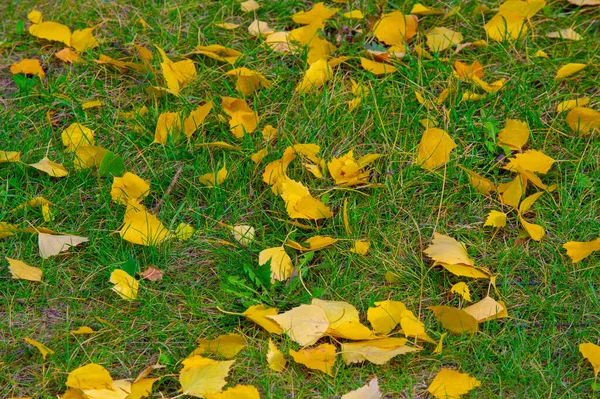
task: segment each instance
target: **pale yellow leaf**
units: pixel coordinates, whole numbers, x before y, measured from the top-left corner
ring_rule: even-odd
[[[255,231],[254,227],[247,225],[235,225],[232,229],[232,233],[235,240],[241,244],[247,246],[251,244],[254,240],[255,236]]]
[[[519,214],[523,214],[529,211],[529,210],[533,205],[544,193],[545,192],[541,191],[527,197],[523,200],[519,206]]]
[[[347,364],[357,363],[361,363],[367,360],[372,363],[381,365],[384,364],[397,355],[418,351],[420,350],[406,345],[407,341],[405,338],[384,338],[380,339],[356,342],[349,342],[341,344],[341,351],[342,357]]]
[[[434,261],[449,264],[462,264],[472,266],[474,266],[474,262],[468,255],[465,245],[450,237],[435,232],[432,240],[432,244],[426,249],[423,252]]]
[[[427,41],[426,43],[430,50],[436,52],[442,51],[453,45],[457,45],[462,42],[464,36],[460,33],[444,27],[436,27],[431,30],[426,36]]]
[[[274,30],[270,27],[269,27],[268,23],[257,20],[255,20],[249,25],[248,29],[249,33],[253,36],[260,37],[267,37],[273,33],[274,33]]]
[[[70,174],[69,173],[68,170],[60,164],[51,161],[46,157],[34,164],[30,164],[28,165],[48,174],[53,177],[64,177]]]
[[[463,299],[469,302],[471,302],[470,292],[469,288],[467,284],[463,282],[459,282],[459,283],[454,284],[451,288],[450,292],[453,293],[460,295]]]
[[[80,145],[87,146],[93,146],[95,143],[94,136],[94,132],[90,129],[78,123],[74,123],[61,132],[61,136],[63,144],[67,147],[65,151],[71,152],[75,151]]]
[[[489,195],[491,192],[495,192],[497,190],[495,185],[488,179],[480,175],[475,172],[465,168],[463,166],[459,165],[460,168],[466,172],[470,183],[476,190],[485,195]]]
[[[87,237],[83,237],[72,235],[53,235],[39,232],[38,237],[38,241],[40,256],[45,259],[57,255],[61,252],[65,252],[70,248],[89,241]]]
[[[486,296],[484,299],[478,302],[463,309],[463,311],[473,316],[478,322],[482,322],[494,319],[503,318],[508,316],[506,309],[504,305],[496,301],[492,298],[490,296]]]
[[[183,360],[183,368],[180,372],[179,381],[181,385],[183,394],[202,398],[207,396],[216,394],[221,392],[226,383],[225,379],[229,373],[229,370],[234,361],[217,361],[196,355]]]
[[[256,10],[260,8],[260,5],[254,0],[247,0],[249,1],[242,2],[240,5],[241,10],[244,12],[251,12]]]
[[[578,41],[582,39],[582,36],[576,32],[571,28],[567,28],[569,29],[563,29],[559,31],[551,32],[547,33],[546,37],[553,38],[559,38],[567,40]]]
[[[374,378],[362,387],[342,395],[341,399],[382,399],[382,394],[379,388],[378,381],[376,375]]]
[[[181,241],[185,241],[191,238],[193,235],[195,231],[194,227],[186,223],[180,223],[176,228],[174,232],[174,236],[179,240]]]
[[[277,322],[292,340],[303,346],[313,345],[324,335],[329,327],[330,323],[324,310],[315,305],[301,305],[288,311],[275,316],[266,316]]]

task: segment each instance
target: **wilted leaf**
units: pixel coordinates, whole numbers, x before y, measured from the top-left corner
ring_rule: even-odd
[[[119,233],[122,239],[135,244],[149,246],[156,246],[169,237],[169,233],[166,227],[154,215],[150,213],[141,205],[128,205],[124,218],[124,224]]]
[[[567,255],[572,259],[572,263],[576,263],[582,260],[591,254],[596,251],[600,251],[600,238],[587,242],[577,242],[571,241],[564,244],[563,247],[567,252]]]
[[[490,296],[486,296],[484,299],[478,302],[463,309],[463,311],[469,314],[475,318],[478,322],[482,322],[494,319],[508,317],[507,311],[504,305],[496,301],[492,298]]]
[[[250,306],[246,311],[242,313],[245,317],[262,327],[270,333],[281,335],[284,331],[276,322],[266,316],[276,316],[278,313],[277,309],[273,308],[267,308],[262,305],[256,305],[254,306]]]
[[[419,349],[411,347],[406,345],[407,340],[403,338],[385,338],[381,339],[371,340],[366,341],[343,343],[341,346],[341,351],[342,357],[347,364],[357,363],[361,363],[366,360],[379,365],[384,364],[397,355],[418,351]]]
[[[67,147],[66,150],[68,152],[73,152],[80,146],[93,146],[95,143],[94,136],[94,132],[90,129],[78,123],[74,123],[61,132],[61,136],[63,144]]]
[[[238,24],[226,22],[222,22],[224,23],[215,23],[214,26],[228,30],[238,29],[237,28],[241,26]]]
[[[140,202],[149,194],[150,186],[149,182],[130,172],[126,172],[122,177],[114,177],[114,178],[111,190],[111,197],[113,201],[121,203],[125,205],[132,204],[136,204]]]
[[[467,284],[463,282],[459,282],[459,283],[454,284],[451,288],[450,292],[453,293],[460,295],[463,299],[469,302],[471,302],[470,290]]]
[[[164,274],[165,273],[161,270],[153,266],[149,266],[141,275],[144,279],[151,281],[157,281],[162,279]]]
[[[356,390],[347,393],[342,395],[341,399],[382,399],[382,394],[379,388],[377,376],[373,378],[373,379],[362,387]]]
[[[434,312],[436,319],[450,332],[454,334],[460,334],[465,332],[474,333],[478,331],[478,321],[471,315],[462,310],[446,306],[431,306],[427,308]]]
[[[259,253],[259,265],[263,265],[270,261],[271,275],[272,281],[284,281],[291,277],[294,267],[291,259],[285,251],[284,246],[265,249]]]
[[[566,120],[571,129],[576,132],[581,136],[589,134],[595,130],[600,130],[600,112],[589,108],[577,106],[572,109],[567,115]]]
[[[255,20],[249,25],[248,29],[249,33],[254,36],[261,37],[267,37],[273,33],[274,33],[274,30],[270,27],[269,27],[268,23],[257,20]]]
[[[336,347],[331,344],[325,343],[316,347],[304,349],[297,351],[290,349],[289,352],[293,359],[298,363],[305,365],[307,368],[321,371],[333,377],[332,370],[332,366],[334,365],[336,358]]]
[[[242,2],[240,5],[241,10],[244,12],[249,12],[254,11],[260,8],[260,5],[254,0],[247,0],[249,1]]]
[[[41,79],[45,78],[45,73],[38,59],[24,59],[15,63],[10,66],[10,70],[12,74],[37,75]]]
[[[285,358],[282,352],[276,346],[271,339],[269,339],[268,350],[266,357],[269,368],[275,371],[279,372],[283,372],[287,363]]]
[[[78,61],[80,57],[77,53],[70,48],[67,47],[55,53],[55,56],[64,62],[71,63]]]
[[[500,228],[506,226],[507,216],[505,213],[499,211],[493,210],[491,210],[486,219],[484,226],[488,226]]]
[[[466,172],[470,183],[475,189],[485,195],[489,195],[492,192],[496,192],[496,186],[488,179],[470,170],[463,167],[463,166],[459,165],[460,168]]]
[[[208,353],[224,357],[228,359],[232,358],[243,349],[247,346],[244,338],[237,334],[228,334],[226,335],[222,335],[212,340],[208,340],[201,338],[198,339],[198,347],[194,350],[190,356],[201,355]]]
[[[242,67],[231,70],[225,74],[228,76],[237,77],[236,88],[240,92],[245,95],[250,95],[255,91],[261,88],[269,88],[271,84],[263,75],[258,72],[249,69],[247,68]]]
[[[547,33],[546,37],[555,38],[559,38],[563,39],[568,40],[578,41],[582,39],[582,36],[580,35],[571,28],[567,28],[569,29],[564,29],[559,31],[551,32]]]
[[[30,281],[42,281],[42,277],[43,273],[41,269],[28,265],[22,261],[5,257],[9,264],[9,270],[11,274],[13,279],[22,279]]]
[[[367,312],[367,318],[376,333],[384,335],[389,333],[400,323],[403,313],[407,310],[405,305],[401,302],[397,301],[386,300],[381,302],[375,302],[375,307],[370,307]]]
[[[428,392],[438,399],[458,399],[463,395],[475,388],[481,385],[481,382],[467,374],[461,373],[456,370],[442,368],[428,387]]]
[[[38,235],[38,241],[40,254],[42,258],[46,259],[52,256],[58,255],[61,252],[65,252],[70,248],[89,241],[87,237],[83,237],[71,235],[52,235],[40,232]]]
[[[29,344],[37,348],[41,354],[43,358],[44,360],[48,354],[54,354],[55,352],[42,343],[38,341],[25,337],[24,340]]]
[[[505,127],[498,133],[498,145],[507,147],[512,150],[521,150],[522,148],[528,141],[530,132],[527,123],[520,121],[507,118]]]
[[[325,59],[321,59],[313,63],[312,63],[306,71],[302,80],[296,87],[295,90],[301,93],[305,93],[315,89],[321,86],[328,80],[332,77],[333,71],[332,69]]]
[[[318,341],[326,332],[329,327],[330,323],[323,309],[315,305],[301,305],[288,311],[275,316],[266,316],[277,322],[292,340],[303,346],[307,346],[312,345]]]
[[[226,383],[225,377],[227,377],[230,368],[234,361],[217,361],[196,355],[183,360],[183,368],[180,372],[179,380],[181,384],[183,394],[203,398],[209,395],[219,394]]]
[[[570,63],[563,66],[558,70],[554,79],[556,81],[558,81],[565,78],[573,75],[587,67],[587,64],[575,63]]]
[[[419,147],[417,158],[417,164],[425,169],[432,170],[447,163],[450,159],[450,153],[457,146],[450,136],[443,130],[436,128],[429,128],[423,132],[422,138]]]
[[[63,167],[62,164],[58,164],[51,161],[46,157],[34,164],[30,164],[28,165],[48,174],[53,177],[64,177],[70,174],[69,173],[66,168]]]
[[[255,235],[255,231],[254,227],[247,225],[235,225],[232,229],[232,233],[235,240],[241,244],[247,246],[251,244],[254,240]]]
[[[448,236],[437,233],[434,233],[432,244],[426,249],[423,252],[434,261],[449,264],[462,264],[470,266],[474,266],[474,262],[468,255],[466,248],[463,244]]]
[[[596,377],[600,371],[600,347],[592,343],[588,342],[579,345],[579,350],[584,357],[593,365],[594,371]]]
[[[462,42],[464,36],[460,33],[443,27],[436,27],[431,30],[426,36],[427,41],[427,45],[431,51],[437,52],[442,51],[453,45],[457,45]]]
[[[67,378],[65,385],[72,388],[81,390],[100,389],[112,389],[113,381],[108,371],[103,367],[97,364],[92,363],[78,368],[70,372]]]

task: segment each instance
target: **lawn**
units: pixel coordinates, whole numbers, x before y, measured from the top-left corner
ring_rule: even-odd
[[[253,385],[263,398],[338,398],[377,377],[384,398],[429,398],[428,388],[441,369],[459,370],[481,382],[462,398],[598,398],[594,368],[578,349],[581,343],[600,344],[600,264],[597,252],[575,263],[562,246],[568,242],[586,242],[589,249],[600,236],[600,153],[598,103],[599,42],[598,7],[548,0],[521,22],[514,39],[495,40],[483,26],[499,12],[500,1],[423,2],[442,14],[420,15],[414,37],[403,36],[406,54],[386,55],[391,45],[375,33],[381,17],[397,11],[409,15],[416,2],[372,1],[325,2],[326,7],[338,8],[309,39],[309,45],[295,45],[285,54],[269,46],[269,37],[253,36],[247,29],[256,18],[280,33],[302,27],[291,16],[315,5],[304,0],[260,1],[259,9],[245,12],[239,1],[119,2],[24,2],[2,2],[0,150],[20,153],[20,162],[0,162],[0,370],[0,398],[55,398],[66,393],[69,373],[88,364],[102,365],[114,380],[134,379],[149,366],[157,365],[148,376],[156,379],[149,398],[181,396],[180,371],[200,340],[238,333],[247,345],[233,359],[226,386]],[[316,299],[348,302],[359,311],[361,324],[378,332],[367,317],[367,310],[386,300],[402,302],[435,343],[443,339],[441,348],[396,327],[390,335],[421,351],[398,355],[382,363],[346,363],[341,348],[348,340],[326,334],[316,344],[334,344],[337,356],[324,373],[296,362],[289,353],[304,348],[292,334],[272,334],[240,314],[258,304],[285,312]],[[56,56],[67,44],[30,35],[29,12],[40,10],[44,20],[64,24],[72,30],[91,28],[98,43],[76,51],[80,59],[69,64]],[[489,296],[505,305],[507,314],[476,323],[477,333],[449,331],[428,307],[441,305],[461,310]],[[456,275],[447,267],[436,266],[429,250],[440,234],[464,244],[466,257],[485,270],[483,278]],[[75,122],[91,130],[100,153],[87,169],[65,143],[63,131]],[[40,256],[40,233],[81,236],[90,240],[51,257]],[[332,165],[351,150],[355,159],[377,153],[354,182],[347,183]],[[127,171],[150,183],[134,202],[113,192],[113,184]],[[269,82],[245,95],[227,72],[241,67],[261,74]],[[568,122],[572,110],[558,111],[559,103],[588,97],[590,101],[575,109],[593,114],[590,131]],[[523,121],[530,133],[526,142],[513,148],[498,138],[509,120]],[[274,277],[275,259],[259,263],[261,251],[282,246],[296,269]],[[553,159],[549,169],[509,170],[512,161],[535,151]],[[41,282],[14,278],[5,256],[42,269]],[[423,133],[439,134],[438,128],[454,143],[453,151],[424,153]],[[128,232],[128,215],[137,215],[149,223],[162,223],[150,238]],[[461,44],[433,45],[427,35],[440,26],[462,34]],[[298,250],[286,245],[316,236],[330,236],[338,241],[318,250]],[[278,183],[264,169],[283,156],[287,148],[295,157]],[[199,52],[196,47],[217,44],[242,53],[232,62]],[[283,353],[288,363],[281,373],[270,368],[266,357],[270,338]],[[11,72],[11,66],[25,59],[39,59],[45,76]],[[209,102],[213,107],[185,135],[178,121]],[[31,166],[45,157],[65,167],[69,175],[59,178]],[[178,80],[164,71],[184,62],[195,67],[195,76]],[[467,169],[490,180],[494,189],[486,194],[470,180]],[[457,72],[457,62],[482,64],[484,76]],[[491,210],[507,214],[505,227],[484,226]],[[558,69],[570,63],[587,65],[577,73],[555,80]],[[114,270],[125,271],[124,295],[114,291]],[[331,41],[336,51],[310,51],[315,39]],[[570,27],[580,36],[579,40],[546,36]],[[462,281],[469,287],[471,303],[450,289]],[[384,63],[385,74],[361,65],[361,58]],[[235,226],[252,226],[254,238],[234,236]],[[240,101],[229,107],[223,96],[246,100],[246,114],[237,113]],[[171,112],[176,122],[164,129],[164,140],[155,135]],[[39,341],[54,352],[45,356],[25,339]],[[152,266],[163,274],[155,281],[141,275]],[[22,205],[38,196],[52,203],[45,206]],[[537,192],[540,196],[528,210],[521,201]],[[69,398],[126,398],[78,393]],[[136,295],[129,292],[132,276],[140,284]],[[360,10],[365,18],[346,18],[349,10]],[[365,254],[356,249],[356,242],[371,244]],[[264,138],[267,125],[277,132],[276,138]],[[104,55],[128,64],[99,62]],[[73,334],[79,327],[90,327],[94,333]],[[209,353],[201,355],[222,362],[225,357]],[[100,162],[105,150],[116,160]],[[300,182],[310,192],[309,197],[292,182]],[[224,29],[222,23],[240,24],[238,28]],[[226,179],[215,176],[226,167]]]

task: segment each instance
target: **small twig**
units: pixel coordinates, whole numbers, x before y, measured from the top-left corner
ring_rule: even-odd
[[[163,196],[154,207],[152,210],[152,214],[157,214],[165,198],[169,195],[176,183],[182,171],[183,167],[184,166],[180,166],[176,172],[170,184],[165,192]]]

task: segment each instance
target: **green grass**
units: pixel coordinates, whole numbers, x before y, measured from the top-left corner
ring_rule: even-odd
[[[382,390],[390,398],[427,397],[426,388],[441,367],[458,368],[483,382],[466,397],[595,398],[593,369],[577,350],[580,343],[600,340],[597,254],[573,265],[561,247],[566,242],[596,239],[600,230],[598,186],[600,150],[597,134],[579,138],[555,110],[559,101],[588,95],[596,105],[599,48],[593,8],[579,8],[562,1],[552,1],[532,19],[533,30],[516,43],[495,43],[455,54],[450,50],[423,61],[411,53],[397,63],[397,73],[376,78],[353,61],[336,69],[333,79],[322,89],[301,96],[293,90],[306,66],[302,56],[273,54],[243,29],[227,31],[213,27],[212,22],[238,22],[245,28],[254,17],[240,12],[236,1],[193,3],[177,6],[121,5],[117,2],[73,6],[69,3],[39,6],[45,18],[76,28],[100,25],[96,31],[101,46],[83,55],[85,62],[67,66],[52,55],[61,46],[40,41],[28,34],[26,15],[37,3],[26,1],[1,5],[3,41],[0,47],[6,66],[24,58],[41,58],[48,77],[42,82],[33,78],[29,88],[18,88],[7,67],[1,70],[0,150],[21,151],[23,163],[34,163],[46,155],[72,172],[65,179],[54,179],[22,164],[0,164],[0,221],[47,228],[88,237],[91,242],[44,261],[38,256],[37,236],[23,233],[0,240],[1,253],[44,269],[43,284],[11,279],[4,260],[0,277],[0,396],[51,398],[64,392],[67,373],[92,361],[106,367],[114,378],[134,378],[147,366],[159,361],[166,366],[154,388],[168,398],[177,395],[180,363],[196,346],[196,340],[234,332],[245,336],[249,346],[238,355],[227,385],[252,384],[267,398],[336,398],[378,376]],[[445,331],[425,307],[433,305],[459,306],[459,298],[448,294],[453,283],[466,280],[476,300],[484,298],[489,288],[486,281],[460,279],[432,265],[423,253],[435,230],[465,243],[472,258],[499,275],[496,297],[506,302],[511,318],[483,323],[477,335],[446,336],[443,353],[434,355],[430,346],[420,353],[400,356],[383,366],[335,364],[333,378],[291,362],[283,375],[269,370],[265,362],[268,334],[245,319],[220,312],[216,306],[236,313],[260,302],[283,311],[310,301],[312,297],[351,302],[364,315],[373,302],[388,299],[403,301],[425,323],[428,333],[436,339]],[[219,122],[220,96],[238,96],[233,81],[223,75],[231,66],[200,56],[192,56],[199,74],[179,98],[168,96],[155,100],[144,92],[146,86],[163,84],[161,75],[121,73],[93,62],[102,53],[118,59],[127,56],[131,43],[162,47],[176,62],[198,44],[224,44],[247,54],[237,64],[262,72],[274,85],[246,99],[261,117],[259,129],[270,123],[283,133],[258,168],[249,157],[264,145],[259,132],[240,140],[241,152],[193,147],[195,143],[220,140],[235,143],[227,125]],[[502,129],[506,118],[526,120],[532,132],[528,148],[540,150],[558,161],[542,180],[559,188],[541,197],[526,217],[547,229],[543,241],[517,240],[520,228],[513,212],[505,229],[496,232],[482,225],[490,209],[510,211],[495,198],[479,195],[470,185],[459,163],[500,183],[512,178],[495,159],[502,152],[486,125]],[[127,170],[151,181],[151,192],[144,202],[149,209],[163,198],[158,216],[171,230],[184,221],[198,230],[188,242],[171,241],[157,248],[130,245],[114,233],[121,227],[125,207],[110,201],[111,178],[100,178],[94,170],[76,171],[60,140],[60,131],[75,121],[94,129],[98,144],[123,157]],[[358,190],[339,189],[330,178],[316,180],[294,160],[288,174],[308,186],[313,194],[327,200],[335,217],[317,223],[318,233],[290,226],[283,202],[261,179],[265,164],[280,157],[286,146],[295,143],[316,143],[327,160],[354,150],[355,154],[384,153],[373,165],[375,186]],[[271,285],[259,279],[258,252],[282,244],[287,236],[300,242],[316,233],[342,238],[338,247],[318,251],[303,269],[304,288],[298,279]],[[158,114],[169,111],[188,112],[207,99],[216,103],[203,129],[188,142],[163,145],[151,144]],[[437,120],[458,144],[447,166],[431,173],[413,164],[423,129],[418,121],[426,117]],[[460,94],[471,86],[452,77],[451,65],[454,59],[484,64],[487,82],[505,78],[508,82],[501,92],[478,102],[460,102]],[[438,16],[421,17],[415,43],[424,42],[424,35],[431,27],[444,26],[462,32],[467,42],[485,38],[482,17],[469,14],[477,2],[462,4],[460,14],[442,21]],[[110,274],[115,268],[143,268],[154,264],[166,273],[162,281],[142,281],[138,299],[128,303],[111,291]],[[303,1],[265,2],[255,16],[280,30],[295,28],[289,16],[310,6]],[[218,240],[234,241],[222,224],[249,224],[256,228],[256,241],[247,247],[219,245]],[[459,91],[440,109],[428,110],[415,100],[415,89],[433,99],[452,82]],[[54,221],[45,224],[39,209],[10,210],[36,195],[53,201]],[[212,189],[199,184],[198,177],[225,165],[231,174],[222,186]],[[351,77],[367,86],[369,92],[355,112],[348,112]],[[560,83],[552,80],[557,68],[569,62],[590,63],[586,70]],[[545,38],[547,32],[572,27],[585,38],[576,42]],[[339,43],[337,55],[359,56],[366,36],[357,36],[356,41]],[[345,252],[354,238],[367,238],[373,243],[368,257]],[[57,352],[44,360],[23,338],[39,340]],[[150,112],[133,124],[117,115],[146,105]],[[325,31],[331,41],[347,20],[335,16]],[[86,324],[101,332],[91,336],[73,336],[68,332]],[[341,208],[347,198],[352,235],[345,234]],[[408,12],[414,2],[389,2],[386,9]],[[92,99],[102,100],[102,108],[83,111],[79,104]],[[377,17],[377,6],[366,2],[358,5],[367,16]],[[284,352],[298,346],[284,336],[278,341]],[[168,196],[164,195],[179,167],[183,171]],[[532,56],[540,49],[551,55],[548,60]],[[296,265],[306,256],[289,250]],[[398,282],[386,283],[386,272],[395,273]],[[136,22],[140,16],[153,28],[146,30]],[[55,126],[46,120],[51,109]]]

